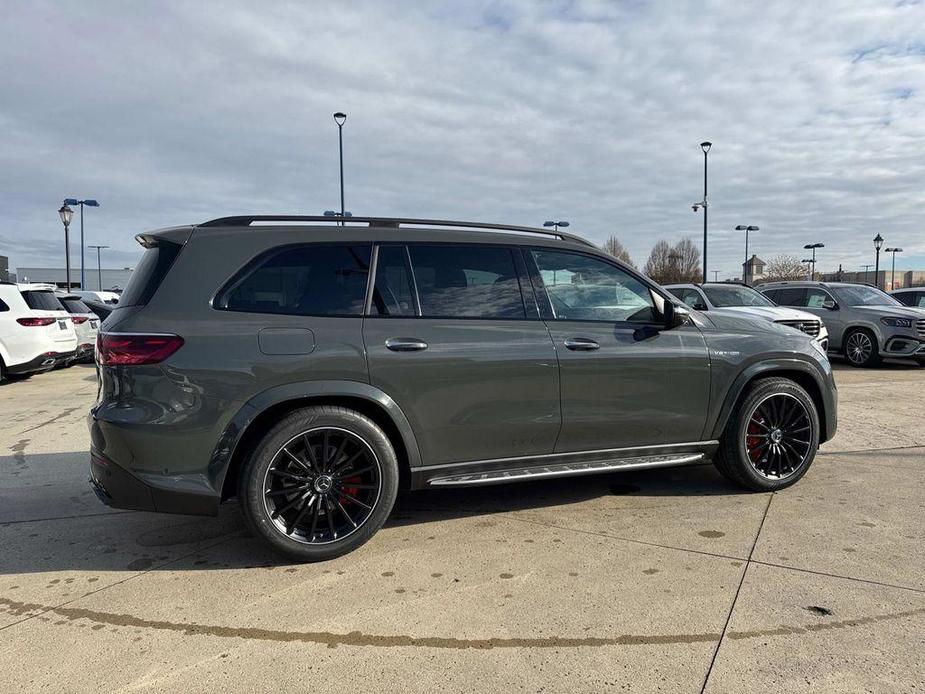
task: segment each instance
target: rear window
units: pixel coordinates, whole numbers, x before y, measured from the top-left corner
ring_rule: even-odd
[[[34,310],[51,311],[62,311],[64,309],[60,301],[54,295],[52,291],[37,291],[30,290],[21,292],[28,307]]]
[[[133,272],[129,281],[118,301],[118,306],[138,306],[147,304],[158,288],[181,250],[182,246],[168,242],[161,242],[155,246],[146,249],[139,264]]]
[[[91,313],[91,310],[82,300],[74,298],[61,298],[61,302],[69,313],[76,314]]]
[[[220,308],[234,311],[296,315],[333,316],[359,316],[363,314],[368,277],[371,249],[371,245],[322,245],[318,244],[280,249],[263,256],[242,271],[229,287],[221,292],[216,304]]]

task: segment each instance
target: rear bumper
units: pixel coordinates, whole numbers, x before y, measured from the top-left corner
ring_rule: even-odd
[[[110,459],[91,448],[89,484],[101,502],[114,508],[191,515],[216,515],[218,510],[218,501],[215,497],[182,491],[169,490],[154,486],[147,483]]]
[[[19,375],[50,370],[56,366],[74,359],[77,354],[77,350],[72,350],[63,352],[47,352],[39,355],[28,361],[6,367],[9,374]]]

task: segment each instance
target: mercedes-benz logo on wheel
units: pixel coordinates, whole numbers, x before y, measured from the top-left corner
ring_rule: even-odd
[[[314,483],[314,487],[317,492],[322,494],[327,493],[331,489],[333,482],[331,477],[327,475],[321,475],[317,477]]]

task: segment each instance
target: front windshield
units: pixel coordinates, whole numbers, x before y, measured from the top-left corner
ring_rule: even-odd
[[[737,285],[719,286],[702,286],[703,290],[711,303],[718,308],[744,306],[776,306],[773,302],[752,288]]]
[[[899,301],[882,291],[876,288],[860,285],[845,285],[832,288],[839,302],[848,306],[903,305]]]

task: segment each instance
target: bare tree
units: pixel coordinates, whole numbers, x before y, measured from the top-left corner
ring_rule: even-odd
[[[644,274],[657,282],[663,284],[672,282],[675,269],[673,265],[674,261],[671,257],[672,253],[672,249],[666,240],[659,240],[652,249],[643,270]]]
[[[615,258],[632,267],[636,267],[629,254],[625,248],[615,235],[611,235],[603,245],[602,250]]]
[[[772,258],[767,262],[763,279],[764,282],[804,279],[807,273],[805,267],[797,256],[783,254]]]
[[[679,282],[693,282],[698,283],[703,281],[701,266],[701,253],[698,247],[694,243],[691,238],[687,237],[676,244],[673,249],[673,253],[678,256],[678,270]]]
[[[700,251],[689,238],[684,238],[673,247],[663,240],[658,241],[653,248],[644,268],[644,273],[648,276],[661,284],[684,282],[702,282],[702,275],[700,267]]]

